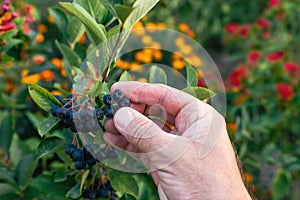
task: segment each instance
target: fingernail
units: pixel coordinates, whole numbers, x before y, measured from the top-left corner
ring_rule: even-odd
[[[133,121],[134,117],[134,116],[130,108],[128,108],[124,107],[124,108],[119,109],[116,113],[114,117],[115,125],[118,128],[122,129],[126,129],[131,122]]]

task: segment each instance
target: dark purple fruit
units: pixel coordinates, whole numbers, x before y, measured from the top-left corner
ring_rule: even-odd
[[[121,90],[117,89],[115,90],[114,90],[112,94],[112,98],[114,101],[118,101],[122,99],[123,97],[123,92]]]

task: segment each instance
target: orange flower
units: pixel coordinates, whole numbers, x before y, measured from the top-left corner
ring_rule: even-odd
[[[141,40],[144,45],[148,45],[152,43],[152,38],[150,36],[146,35],[142,36],[142,39]]]
[[[247,183],[251,183],[253,180],[253,179],[252,175],[248,173],[244,173],[242,176],[244,181]]]
[[[62,96],[62,93],[61,92],[57,90],[54,90],[50,92],[54,95],[57,95]]]
[[[153,53],[153,58],[158,61],[162,59],[163,56],[161,51],[157,49],[158,50],[154,50]]]
[[[63,77],[67,77],[66,71],[62,68],[60,71],[60,72]]]
[[[37,43],[41,43],[44,42],[45,39],[43,34],[41,33],[39,33],[37,34],[35,39]]]
[[[21,79],[21,82],[24,84],[31,84],[29,83],[33,84],[36,84],[40,79],[40,74],[31,74],[33,75],[26,76]]]
[[[46,33],[48,29],[46,25],[42,24],[39,24],[37,27],[38,32],[42,33]]]
[[[236,123],[234,122],[230,122],[232,123],[227,123],[226,126],[228,131],[235,132],[236,131],[238,127]]]
[[[61,59],[57,58],[52,58],[51,61],[52,64],[55,65],[56,69],[61,70],[63,66],[63,63]]]
[[[78,42],[79,44],[84,45],[86,40],[86,35],[87,34],[83,33],[78,40]]]
[[[193,49],[192,46],[188,45],[185,45],[181,47],[180,50],[184,55],[188,55],[192,53]]]
[[[186,33],[189,31],[189,26],[185,23],[180,23],[178,26],[178,28],[181,32]]]
[[[232,103],[237,106],[237,105],[241,105],[242,104],[248,99],[248,95],[247,94],[243,94],[239,96],[239,97]]]
[[[140,78],[136,81],[147,83],[148,81],[146,78],[142,77]]]
[[[184,45],[185,42],[183,37],[179,37],[175,39],[175,45],[179,48]]]
[[[52,16],[48,15],[47,20],[50,24],[55,24],[55,22]]]
[[[46,70],[42,72],[41,75],[41,80],[48,82],[52,81],[54,78],[54,73],[50,70]]]

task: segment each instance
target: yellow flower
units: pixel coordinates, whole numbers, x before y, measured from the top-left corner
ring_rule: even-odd
[[[142,39],[141,40],[144,45],[148,45],[152,43],[152,38],[150,36],[146,35],[142,36]]]
[[[166,28],[166,24],[162,23],[157,23],[157,27],[162,28]]]
[[[202,59],[200,58],[195,54],[192,55],[186,59],[194,66],[195,66],[199,67],[202,66]]]
[[[146,78],[142,77],[140,78],[136,81],[147,83],[148,81]]]
[[[139,64],[136,65],[131,67],[130,71],[136,72],[140,72],[144,71],[144,67],[141,65],[137,65]]]
[[[185,45],[181,47],[180,50],[184,55],[188,55],[192,53],[192,50],[193,52],[192,46],[188,45]]]
[[[174,69],[180,70],[184,68],[185,66],[185,65],[184,61],[180,59],[177,59],[173,61],[172,64]]]
[[[54,90],[50,92],[54,95],[57,95],[62,96],[62,93],[61,92],[57,90]]]
[[[178,48],[182,47],[185,43],[184,38],[183,37],[179,37],[175,39],[175,44]]]
[[[33,75],[26,76],[21,79],[21,82],[24,84],[31,84],[29,83],[33,84],[36,84],[40,79],[40,74],[31,74]]]
[[[41,33],[39,33],[37,34],[35,39],[37,43],[41,43],[44,42],[45,39],[43,34]]]
[[[42,24],[39,24],[37,27],[38,32],[41,33],[46,33],[48,29],[46,25]]]
[[[153,51],[153,58],[158,61],[162,59],[163,56],[161,51],[157,49]]]

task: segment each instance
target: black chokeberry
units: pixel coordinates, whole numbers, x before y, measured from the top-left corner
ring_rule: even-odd
[[[104,101],[105,105],[111,105],[112,101],[112,98],[110,94],[106,94],[103,98],[103,103]]]
[[[57,100],[63,104],[63,98],[62,97],[58,95],[54,95],[54,96]]]
[[[113,107],[107,106],[103,108],[104,115],[109,118],[112,118],[113,116],[113,112],[112,108]]]
[[[130,107],[130,100],[126,98],[122,98],[118,103],[119,108],[124,107]]]
[[[104,116],[103,110],[99,108],[96,108],[95,110],[95,114],[98,120],[102,120]]]
[[[65,118],[68,111],[68,109],[66,108],[60,108],[59,110],[58,108],[57,115],[58,117],[62,119]]]
[[[86,190],[82,190],[82,197],[87,198],[93,199],[96,198],[96,190],[88,189],[84,189]]]
[[[96,164],[97,160],[95,158],[91,158],[87,160],[86,161],[87,165],[90,167],[91,167]]]
[[[108,197],[109,196],[109,192],[107,188],[100,188],[102,189],[97,189],[96,192],[96,196],[97,198],[102,197]]]
[[[68,96],[67,94],[67,99],[69,100],[73,98],[75,96],[73,94],[69,94]]]
[[[72,152],[71,157],[73,160],[73,161],[77,161],[81,160],[81,162],[84,158],[84,154],[82,149],[76,148],[78,149],[76,149]]]
[[[58,111],[62,108],[60,106],[56,105],[52,107],[51,110],[51,114],[54,116],[58,116]]]
[[[75,167],[77,170],[81,170],[86,168],[86,162],[82,160],[77,160],[75,163]]]
[[[112,98],[114,101],[118,101],[122,99],[123,97],[123,92],[119,89],[115,89],[117,90],[114,90],[112,94]]]
[[[65,150],[64,150],[66,154],[71,155],[76,148],[74,144],[68,144],[65,148]]]

